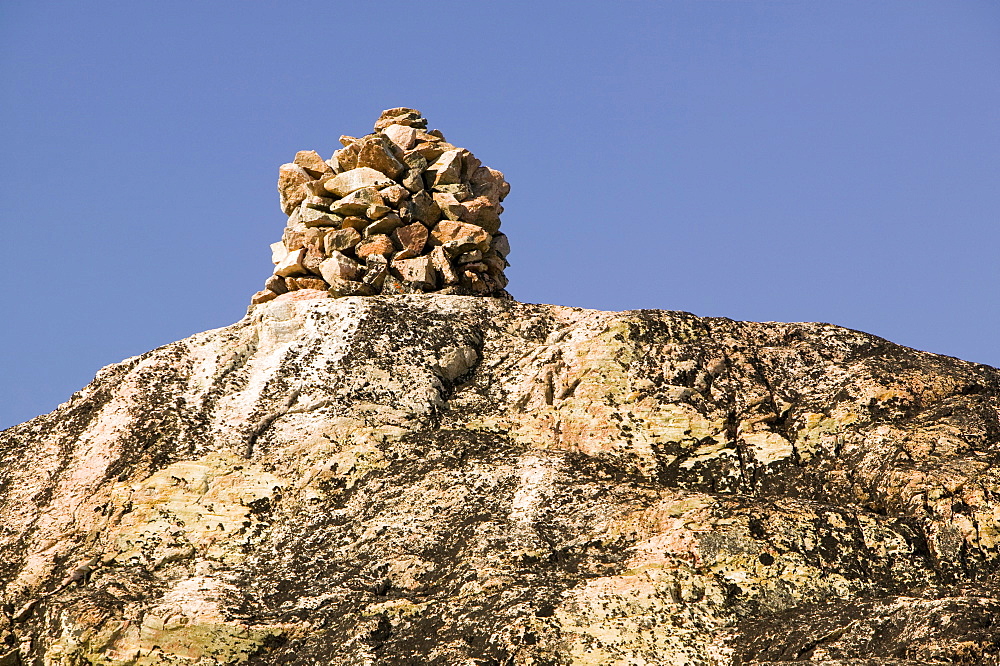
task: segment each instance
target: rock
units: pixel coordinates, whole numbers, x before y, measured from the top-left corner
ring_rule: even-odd
[[[271,254],[271,259],[273,264],[278,264],[288,255],[288,251],[283,242],[278,242],[270,244]]]
[[[314,208],[302,207],[299,212],[299,221],[306,227],[339,227],[343,219],[342,215],[327,213]]]
[[[342,221],[341,226],[342,229],[354,229],[358,231],[361,231],[371,223],[367,218],[356,216],[348,216]]]
[[[306,270],[303,264],[307,250],[303,248],[289,252],[276,266],[274,270],[274,274],[284,277],[305,274]]]
[[[467,215],[467,210],[456,198],[453,194],[442,192],[433,192],[432,197],[434,202],[446,218],[453,221],[459,221],[463,215]]]
[[[283,230],[282,239],[282,244],[290,251],[302,248],[304,245],[305,234],[306,228],[299,224],[298,227],[288,227]]]
[[[456,184],[460,182],[462,169],[462,154],[460,150],[450,150],[443,153],[432,163],[428,166],[424,173],[424,181],[428,188],[451,184]]]
[[[301,166],[291,163],[279,166],[279,177],[277,186],[279,194],[281,209],[286,215],[290,213],[300,205],[307,195],[303,185],[313,179]]]
[[[394,185],[378,190],[386,205],[397,207],[405,200],[410,198],[410,194],[405,187],[398,185]]]
[[[461,217],[461,221],[476,225],[482,227],[490,233],[496,233],[500,227],[500,219],[497,211],[497,207],[492,204],[488,198],[484,196],[480,196],[462,201],[465,212]]]
[[[409,169],[401,181],[404,187],[409,191],[414,193],[422,191],[424,188],[424,183],[422,173],[414,169]]]
[[[483,260],[487,267],[487,269],[490,275],[495,276],[502,275],[504,270],[509,264],[501,257],[493,252],[493,256],[486,255]]]
[[[479,261],[483,259],[483,252],[474,249],[473,251],[467,252],[457,256],[455,260],[457,264],[466,264]]]
[[[365,165],[339,174],[325,182],[326,190],[338,197],[345,197],[354,192],[363,188],[376,188],[393,185],[393,181],[382,173]]]
[[[378,255],[389,256],[395,252],[395,247],[391,239],[385,235],[376,235],[362,241],[356,248],[355,253],[360,258],[365,258],[371,255]]]
[[[426,255],[409,259],[402,259],[392,262],[390,269],[393,275],[404,282],[415,283],[432,288],[435,282],[435,275],[430,256]]]
[[[394,124],[382,130],[383,134],[395,145],[402,151],[409,150],[415,143],[416,130],[410,126]]]
[[[425,191],[421,191],[413,195],[407,209],[411,218],[414,220],[422,222],[427,226],[433,226],[441,217],[441,211],[430,194]]]
[[[281,295],[274,299],[274,303],[285,303],[309,301],[319,299],[326,299],[330,297],[327,292],[322,290],[305,288],[290,292]]]
[[[373,187],[367,187],[355,191],[341,199],[336,201],[331,205],[330,209],[333,213],[347,216],[364,214],[372,205],[384,205],[377,188]]]
[[[435,192],[445,193],[453,195],[460,202],[470,198],[471,196],[471,190],[468,185],[461,183],[457,183],[455,184],[450,184],[438,185],[433,188]]]
[[[394,230],[401,226],[402,222],[399,216],[394,213],[390,213],[365,227],[363,234],[366,238],[380,234],[387,235],[391,234]]]
[[[329,207],[335,200],[328,197],[312,196],[308,196],[303,201],[302,205],[306,207],[328,212],[329,211]]]
[[[299,289],[311,289],[325,291],[329,289],[329,286],[325,280],[315,277],[308,277],[302,277],[294,278]]]
[[[444,347],[438,354],[438,369],[442,377],[448,381],[452,381],[465,374],[477,364],[479,356],[474,346],[470,345]]]
[[[330,285],[334,284],[335,280],[355,280],[360,278],[361,268],[359,264],[345,255],[335,250],[330,252],[330,257],[322,262],[319,266],[319,272]]]
[[[314,276],[321,274],[320,265],[327,257],[323,250],[322,244],[317,247],[316,245],[306,245],[306,254],[302,262],[302,265],[306,272]]]
[[[418,142],[411,151],[419,154],[430,163],[436,161],[448,148],[437,142]]]
[[[280,276],[272,275],[265,282],[265,289],[274,292],[277,296],[287,292],[288,288],[285,282],[285,279]]]
[[[324,175],[332,174],[333,170],[330,168],[316,151],[311,150],[307,151],[300,151],[296,153],[293,163],[301,167],[313,177],[318,178]]]
[[[392,209],[390,207],[383,204],[373,204],[366,209],[365,216],[373,220],[377,220],[390,213]]]
[[[374,290],[370,285],[363,282],[352,281],[336,279],[331,282],[328,294],[336,298],[340,297],[355,296],[369,296],[374,294]]]
[[[340,168],[339,173],[345,173],[358,167],[358,159],[360,152],[360,145],[356,143],[352,143],[340,149],[333,152],[332,159],[336,161]]]
[[[463,154],[463,159],[461,180],[464,182],[469,182],[476,170],[482,166],[482,162],[469,151],[465,151]]]
[[[356,246],[361,239],[361,235],[356,228],[344,228],[326,235],[325,239],[324,250],[328,255],[334,251],[341,252],[348,250]]]
[[[421,173],[427,169],[429,162],[418,152],[414,150],[412,151],[404,151],[403,160],[408,169]]]
[[[369,167],[392,179],[396,179],[408,168],[393,155],[394,145],[386,136],[374,135],[360,140],[361,146],[357,162],[359,168]]]
[[[510,248],[509,241],[505,234],[498,233],[493,236],[491,241],[490,248],[496,252],[502,257],[507,257],[510,252]]]
[[[436,244],[443,246],[448,254],[453,256],[476,249],[481,250],[489,249],[492,237],[480,227],[464,223],[446,220],[442,220],[434,228],[430,234]]]
[[[251,298],[251,304],[256,305],[270,301],[277,297],[279,295],[269,290],[263,290],[255,293]],[[19,662],[11,662],[13,665]]]
[[[422,116],[420,112],[414,109],[400,107],[383,111],[381,115],[374,125],[374,130],[383,130],[393,125],[402,125],[422,129],[427,128],[427,121]]]
[[[366,257],[365,262],[365,273],[362,281],[371,286],[375,290],[381,290],[385,279],[388,274],[388,269],[389,263],[386,257],[378,254],[371,254]]]
[[[422,223],[417,222],[397,228],[393,233],[392,237],[401,249],[410,253],[410,256],[416,256],[422,253],[429,237],[428,229]]]
[[[486,167],[479,167],[472,175],[470,179],[470,186],[475,197],[486,197],[492,205],[497,206],[505,197],[509,191],[509,186],[504,179],[502,172]]]
[[[432,249],[430,255],[433,267],[441,274],[445,285],[454,285],[459,282],[459,278],[458,274],[454,269],[448,256],[442,246],[437,246]]]

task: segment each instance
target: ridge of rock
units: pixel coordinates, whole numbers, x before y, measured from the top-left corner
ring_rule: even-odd
[[[108,367],[56,411],[0,432],[0,664],[338,664],[537,665],[996,664],[1000,527],[1000,369],[908,349],[866,334],[825,324],[753,323],[650,310],[615,313],[455,295],[399,295],[263,302],[236,324],[190,337]]]

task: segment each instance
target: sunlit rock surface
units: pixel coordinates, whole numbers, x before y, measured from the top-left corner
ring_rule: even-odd
[[[443,665],[868,664],[997,664],[1000,600],[996,592],[1000,513],[1000,370],[903,348],[873,336],[824,324],[746,323],[663,311],[603,312],[475,297],[413,295],[273,302],[258,306],[245,320],[110,366],[56,411],[0,433],[0,664],[241,664]]]

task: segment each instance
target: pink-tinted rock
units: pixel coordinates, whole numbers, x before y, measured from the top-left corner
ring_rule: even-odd
[[[426,255],[409,259],[402,259],[393,261],[391,265],[391,270],[396,277],[405,282],[420,283],[430,285],[435,283],[434,270],[430,256]]]
[[[375,235],[359,243],[355,251],[356,255],[360,258],[364,258],[370,255],[378,255],[389,256],[395,253],[395,247],[391,239],[385,235]]]
[[[393,153],[394,144],[385,136],[373,135],[360,140],[361,146],[357,162],[359,168],[369,167],[393,179],[398,178],[406,169],[405,165],[397,159]]]
[[[433,248],[429,255],[435,269],[441,273],[445,285],[453,285],[459,283],[459,277],[455,270],[442,246],[438,246]]]
[[[421,254],[426,244],[429,237],[429,233],[426,227],[418,222],[410,224],[394,230],[393,237],[398,243],[402,250],[408,250],[414,256]]]
[[[277,187],[279,193],[281,209],[287,215],[296,209],[309,194],[303,186],[314,179],[301,166],[291,163],[280,165]]]
[[[446,220],[441,220],[430,234],[436,244],[442,245],[450,255],[455,255],[475,249],[484,251],[488,248],[492,238],[490,234],[480,227],[465,223]]]
[[[307,288],[289,292],[276,297],[275,302],[294,301],[303,301],[324,298],[329,298],[328,292],[323,290]]]
[[[274,292],[269,290],[263,290],[255,293],[251,298],[251,304],[255,305],[267,302],[273,300],[279,295]]]
[[[316,178],[320,177],[327,174],[332,174],[332,169],[325,162],[321,156],[314,150],[298,151],[295,157],[293,163],[298,165],[304,169],[311,175]]]
[[[303,248],[289,252],[276,266],[273,274],[285,277],[307,273],[303,264],[307,250]]]
[[[383,132],[387,138],[401,150],[409,150],[415,143],[416,130],[410,126],[394,124],[385,128]]]

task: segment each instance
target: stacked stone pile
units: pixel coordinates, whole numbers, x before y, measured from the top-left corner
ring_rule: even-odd
[[[424,293],[475,295],[509,298],[504,270],[509,249],[508,239],[499,230],[502,201],[510,189],[501,172],[485,166],[468,150],[449,144],[439,130],[427,131],[427,120],[415,109],[397,108],[384,111],[374,126],[375,132],[360,138],[341,136],[342,147],[326,161],[315,151],[298,151],[293,162],[280,166],[278,188],[282,210],[289,218],[281,241],[271,245],[274,271],[262,290],[253,295],[252,304],[263,303],[298,290],[321,290],[334,297],[360,295]]]

